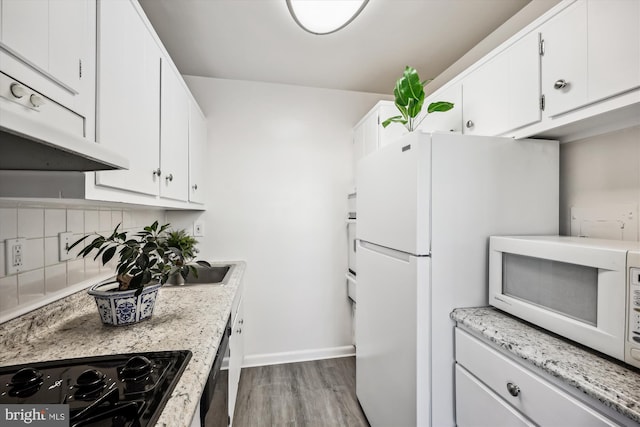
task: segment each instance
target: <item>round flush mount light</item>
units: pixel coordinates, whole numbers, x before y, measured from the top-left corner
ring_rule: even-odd
[[[332,33],[343,28],[356,18],[370,0],[286,0],[287,6],[293,18],[301,28],[313,34],[323,35]]]

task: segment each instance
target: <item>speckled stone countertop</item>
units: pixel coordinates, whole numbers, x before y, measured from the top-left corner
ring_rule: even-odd
[[[0,325],[0,366],[69,358],[124,353],[175,350],[190,350],[193,354],[156,425],[160,427],[188,427],[197,408],[202,390],[214,360],[216,352],[230,313],[234,298],[240,286],[246,266],[245,262],[228,262],[236,264],[226,285],[213,285],[163,286],[160,290],[152,318],[134,325],[120,327],[106,326],[101,323],[93,297],[82,291]]]
[[[450,316],[462,328],[493,343],[503,350],[544,371],[567,385],[575,388],[588,395],[633,421],[640,424],[640,371],[626,365],[612,361],[596,352],[583,348],[546,331],[511,316],[492,307],[454,309]]]

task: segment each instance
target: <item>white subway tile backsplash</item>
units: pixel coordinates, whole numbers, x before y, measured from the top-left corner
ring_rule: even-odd
[[[44,265],[49,266],[60,263],[59,252],[59,241],[58,237],[48,237],[44,239]]]
[[[116,226],[120,225],[120,226],[119,230],[123,230],[123,226],[122,224],[123,218],[122,211],[113,211],[111,212],[112,218],[111,225],[111,229],[115,229]]]
[[[45,290],[47,294],[53,293],[63,289],[67,286],[67,279],[66,262],[61,264],[53,265],[54,266],[45,267]]]
[[[18,291],[17,276],[13,275],[8,277],[0,278],[0,312],[11,309],[15,308],[18,304]]]
[[[18,274],[18,300],[20,305],[34,301],[45,296],[44,277],[44,269],[35,270]]]
[[[111,211],[107,211],[101,210],[103,211],[99,211],[99,222],[100,232],[109,232],[114,230],[111,226],[112,220],[111,215]]]
[[[84,234],[84,210],[67,210],[67,218],[66,231],[75,233]]]
[[[90,206],[82,209],[46,208],[0,208],[0,316],[25,304],[30,304],[42,299],[48,294],[54,293],[93,277],[107,273],[115,274],[117,255],[106,266],[102,266],[101,259],[93,261],[93,255],[86,258],[77,258],[77,254],[92,237],[79,245],[72,251],[73,258],[68,261],[59,261],[59,233],[68,231],[73,233],[71,243],[87,234],[97,232],[104,235],[110,234],[117,224],[122,224],[120,228],[133,233],[157,220],[160,224],[164,224],[166,217],[165,212],[153,209],[141,210],[124,210]],[[25,237],[25,259],[23,272],[7,276],[5,270],[5,254],[4,239]]]
[[[6,276],[5,263],[5,246],[4,242],[0,241],[0,278],[1,278]],[[0,291],[0,298],[2,294]]]
[[[18,209],[18,220],[17,225],[18,237],[25,238],[42,238],[44,234],[44,209],[28,209],[24,208],[22,209]]]
[[[81,281],[85,280],[84,259],[76,259],[78,260],[68,261],[67,264],[67,284],[72,285]]]
[[[23,257],[23,271],[27,271],[32,270],[39,269],[44,267],[44,238],[39,238],[37,239],[26,239]]]
[[[86,210],[84,213],[85,218],[84,231],[86,234],[95,233],[99,232],[100,228],[100,216],[99,211],[95,210]]]
[[[18,237],[17,232],[17,209],[13,208],[0,208],[0,241],[4,241],[4,240]]]
[[[58,233],[66,231],[66,210],[62,209],[45,209],[44,214],[44,237],[51,237],[58,236]]]

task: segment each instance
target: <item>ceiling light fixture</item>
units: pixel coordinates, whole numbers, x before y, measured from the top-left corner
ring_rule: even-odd
[[[310,33],[319,35],[330,34],[343,28],[356,18],[360,12],[364,9],[369,0],[286,0],[287,6],[293,18],[300,27]]]

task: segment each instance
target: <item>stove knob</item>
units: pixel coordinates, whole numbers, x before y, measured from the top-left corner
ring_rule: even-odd
[[[79,375],[76,381],[76,385],[79,387],[92,387],[100,385],[105,383],[104,378],[105,380],[105,375],[99,371],[94,369],[90,369],[85,371]]]
[[[39,371],[30,367],[21,369],[13,375],[11,379],[10,384],[15,387],[25,387],[29,386],[34,385],[42,381],[43,374]]]
[[[133,381],[141,379],[147,376],[152,370],[152,362],[147,358],[143,356],[132,356],[126,363],[124,367],[121,372],[122,379],[127,380],[133,380]]]

